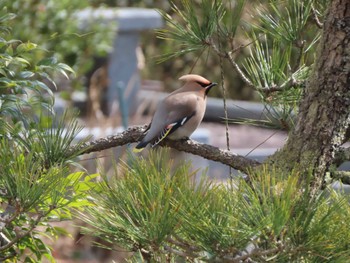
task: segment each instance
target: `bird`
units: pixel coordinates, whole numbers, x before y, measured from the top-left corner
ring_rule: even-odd
[[[179,78],[179,80],[184,82],[184,85],[180,88],[171,93],[161,101],[158,104],[151,122],[144,134],[143,139],[138,143],[134,149],[134,152],[141,152],[149,143],[154,147],[167,137],[173,140],[188,139],[190,136],[197,128],[203,119],[206,108],[206,98],[211,88],[218,84],[214,82],[211,82],[202,76],[195,74],[188,74]]]

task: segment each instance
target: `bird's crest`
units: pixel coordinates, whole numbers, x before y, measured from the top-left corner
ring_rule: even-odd
[[[211,82],[203,77],[199,75],[195,74],[188,74],[179,78],[179,80],[187,82],[196,82],[202,86],[208,86]]]

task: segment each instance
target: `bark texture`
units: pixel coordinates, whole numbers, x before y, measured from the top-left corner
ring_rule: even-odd
[[[295,128],[291,133],[285,146],[278,152],[270,158],[270,161],[288,169],[293,168],[297,163],[299,168],[303,171],[311,169],[318,179],[322,179],[332,163],[334,159],[335,155],[343,141],[350,121],[350,26],[350,0],[332,0],[324,22],[324,27],[323,34],[319,48],[312,75],[306,86],[304,94],[299,106],[299,111]]]
[[[174,140],[164,139],[159,145],[163,147],[170,147],[177,150],[200,156],[209,160],[216,161],[229,166],[240,171],[247,173],[252,168],[261,164],[256,161],[243,156],[238,155],[229,151],[220,149],[214,146],[200,143],[190,139],[186,140]],[[101,138],[84,144],[79,147],[73,146],[67,154],[68,157],[73,152],[78,152],[79,155],[97,152],[115,147],[137,142],[141,140],[146,129],[147,125],[143,126],[134,126],[119,134],[105,138]]]

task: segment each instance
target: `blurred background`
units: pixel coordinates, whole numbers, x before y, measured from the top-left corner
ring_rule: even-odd
[[[47,51],[60,61],[72,67],[76,74],[68,79],[57,75],[57,88],[52,87],[55,94],[55,109],[58,114],[66,109],[79,110],[79,121],[86,127],[80,136],[93,135],[95,139],[118,133],[130,126],[149,123],[158,101],[181,85],[178,78],[185,74],[192,73],[201,75],[213,82],[219,82],[218,88],[212,89],[208,103],[206,117],[199,130],[193,135],[193,139],[222,148],[227,148],[226,129],[224,122],[223,97],[223,86],[226,90],[229,119],[261,119],[264,105],[260,104],[260,95],[253,89],[245,85],[227,61],[221,61],[217,55],[209,50],[187,53],[181,56],[164,60],[164,55],[178,48],[178,43],[158,38],[157,30],[166,29],[166,24],[159,11],[176,16],[169,1],[163,0],[124,1],[110,0],[3,0],[10,11],[18,15],[12,25],[14,38],[25,42],[29,40],[43,47],[43,55],[39,51],[35,54],[40,61]],[[285,132],[245,125],[237,125],[231,124],[228,131],[230,149],[238,154],[247,155],[260,160],[282,146],[287,136]],[[111,258],[122,261],[127,251],[113,252],[92,246],[94,240],[80,234],[75,222],[59,223],[72,233],[72,238],[65,237],[53,243],[55,257],[58,262],[110,262]],[[101,167],[107,172],[113,166],[113,162],[121,160],[131,145],[95,154],[84,156],[80,162],[90,173],[98,172]],[[196,157],[173,152],[179,162],[184,159],[193,158],[194,169],[208,169],[207,175],[216,180],[226,180],[231,175],[228,167]],[[235,39],[235,47],[249,45],[243,29],[253,17],[250,11],[251,7],[249,2],[245,7],[244,19],[246,24],[237,30],[242,30]],[[235,61],[240,64],[249,54],[249,48],[242,48],[239,52],[235,52]],[[193,0],[198,7],[199,18],[201,13],[200,1]],[[174,0],[173,4],[181,4],[180,0]]]

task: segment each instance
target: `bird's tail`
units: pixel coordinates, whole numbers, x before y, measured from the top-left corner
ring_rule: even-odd
[[[140,143],[136,145],[136,146],[133,150],[133,152],[137,153],[142,151],[146,146],[148,143],[148,142],[141,141]]]

